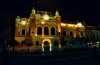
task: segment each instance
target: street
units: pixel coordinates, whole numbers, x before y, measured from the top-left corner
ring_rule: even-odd
[[[100,60],[98,55],[98,59],[94,59],[93,56],[93,55],[92,51],[85,51],[83,52],[76,52],[70,53],[56,54],[43,54],[39,55],[25,54],[21,55],[23,54],[19,55],[21,54],[10,55],[10,61],[12,65],[31,65],[35,64],[40,65],[40,64],[45,65],[57,65],[55,64],[60,65],[100,65]]]

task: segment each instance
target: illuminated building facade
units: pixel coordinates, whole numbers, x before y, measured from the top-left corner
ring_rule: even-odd
[[[100,27],[96,26],[87,26],[85,27],[86,31],[86,40],[87,44],[91,46],[91,45],[95,45],[95,43],[98,48],[100,45]]]
[[[15,36],[15,40],[16,40],[21,43],[24,39],[25,41],[25,38],[29,38],[32,39],[33,45],[33,47],[38,48],[42,48],[43,52],[44,51],[44,47],[47,46],[49,46],[49,49],[51,52],[53,45],[52,43],[58,44],[59,45],[60,40],[59,36],[60,34],[58,33],[61,33],[61,18],[58,11],[56,10],[55,16],[52,15],[51,12],[42,11],[38,11],[36,12],[34,8],[33,8],[31,13],[29,17],[30,18],[21,18],[18,16],[17,15],[16,21],[16,25]]]
[[[42,51],[45,51],[47,47],[49,51],[50,51],[57,47],[58,48],[59,48],[65,43],[61,41],[65,41],[68,45],[72,45],[73,40],[74,41],[76,41],[77,38],[83,38],[87,37],[85,35],[85,24],[80,22],[76,21],[78,23],[71,24],[73,23],[68,23],[68,22],[67,20],[65,24],[64,21],[61,20],[61,16],[59,14],[58,10],[56,10],[54,17],[51,12],[43,11],[35,11],[35,9],[33,8],[31,13],[29,17],[30,18],[19,18],[21,17],[17,16],[15,23],[16,21],[15,26],[16,26],[15,29],[15,40],[19,42],[21,45],[23,40],[24,41],[26,38],[31,39],[32,43],[33,43],[32,47],[38,49],[42,49]]]

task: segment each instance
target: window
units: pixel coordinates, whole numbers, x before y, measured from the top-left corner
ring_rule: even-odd
[[[37,27],[37,35],[42,35],[42,27]]]
[[[55,28],[53,27],[51,27],[51,35],[55,35]]]
[[[80,30],[80,35],[83,36],[83,32],[81,31]]]
[[[97,39],[95,38],[95,34],[92,35],[92,40],[93,40]]]
[[[39,41],[36,41],[36,46],[39,46]]]
[[[58,46],[58,42],[56,40],[54,43],[55,46]]]
[[[63,31],[63,36],[66,36],[66,31]]]
[[[22,29],[22,35],[25,35],[25,29]]]
[[[70,36],[73,36],[73,32],[71,30],[70,32]]]
[[[49,35],[49,32],[48,27],[45,27],[44,30],[44,35]]]

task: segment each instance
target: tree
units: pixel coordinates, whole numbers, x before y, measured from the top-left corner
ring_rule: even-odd
[[[31,47],[33,44],[32,39],[30,38],[26,38],[24,39],[26,40],[22,41],[25,45],[29,46],[31,52]]]

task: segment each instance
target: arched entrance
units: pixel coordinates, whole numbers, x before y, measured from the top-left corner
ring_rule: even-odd
[[[49,51],[50,48],[49,43],[50,42],[46,41],[44,43],[44,51]]]
[[[42,51],[51,51],[52,44],[51,43],[50,39],[44,39],[42,43]]]

